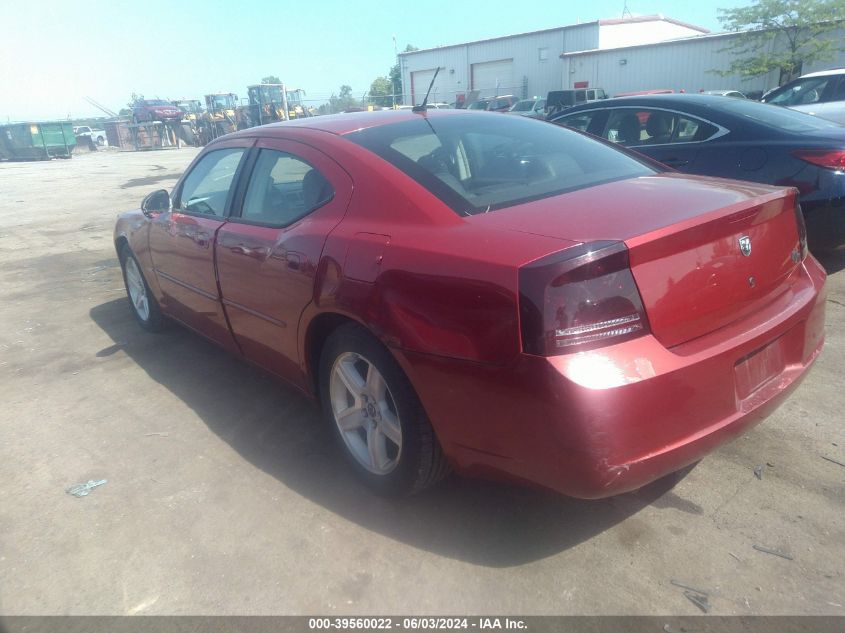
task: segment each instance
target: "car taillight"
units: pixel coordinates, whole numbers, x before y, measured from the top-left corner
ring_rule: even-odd
[[[793,155],[802,160],[821,167],[836,170],[845,170],[845,150],[825,149],[803,149],[803,150],[794,150]]]
[[[529,263],[519,269],[520,318],[523,349],[526,353],[547,356],[571,353],[613,344],[649,333],[649,327],[642,301],[629,266],[628,250],[623,242],[603,241],[579,245]]]
[[[800,257],[801,257],[802,262],[808,254],[808,246],[806,225],[801,205],[796,203],[794,208],[799,240]]]

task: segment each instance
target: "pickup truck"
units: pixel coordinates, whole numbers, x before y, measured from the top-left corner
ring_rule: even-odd
[[[73,130],[75,137],[88,137],[98,145],[103,146],[106,142],[106,131],[99,129],[93,129],[89,126],[75,126]]]

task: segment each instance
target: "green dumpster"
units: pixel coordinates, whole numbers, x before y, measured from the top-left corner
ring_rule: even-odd
[[[55,122],[25,122],[0,125],[0,157],[15,160],[45,160],[55,157],[70,158],[77,142],[73,133],[72,121],[57,121]]]

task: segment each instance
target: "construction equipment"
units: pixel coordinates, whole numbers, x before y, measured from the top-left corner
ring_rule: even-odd
[[[172,103],[183,112],[183,116],[182,120],[190,122],[192,125],[196,125],[203,112],[202,104],[199,100],[189,99],[174,100]]]
[[[284,84],[259,84],[248,86],[248,96],[249,104],[247,108],[250,127],[291,119],[288,110],[287,97]]]
[[[244,127],[237,104],[239,98],[233,93],[215,93],[205,95],[206,110],[199,118],[200,143],[205,144],[218,137]]]
[[[286,91],[290,118],[300,118],[314,116],[316,115],[316,109],[307,107],[304,102],[305,91],[301,89],[290,89]]]
[[[248,87],[249,105],[244,109],[249,119],[248,127],[292,119],[301,118],[313,115],[304,106],[302,97],[305,93],[302,89],[287,90],[284,84],[256,84]]]

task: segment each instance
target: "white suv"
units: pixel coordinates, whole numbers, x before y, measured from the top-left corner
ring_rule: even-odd
[[[761,100],[766,103],[784,106],[818,116],[845,125],[845,68],[841,68],[807,74],[765,94]]]

